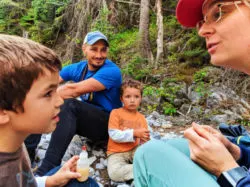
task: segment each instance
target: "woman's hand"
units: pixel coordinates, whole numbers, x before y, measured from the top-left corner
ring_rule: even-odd
[[[48,177],[46,181],[46,187],[61,187],[66,185],[69,181],[69,180],[74,179],[81,177],[81,174],[76,172],[77,161],[79,158],[79,156],[74,156],[66,162],[54,175]]]
[[[217,137],[225,146],[237,162],[237,160],[239,160],[241,152],[240,154],[240,148],[236,145],[231,142],[222,134],[217,130],[211,127],[212,126],[202,125],[201,127],[208,131],[210,133]]]
[[[217,177],[224,171],[226,171],[233,168],[238,167],[238,165],[235,161],[233,157],[217,135],[213,134],[215,132],[211,131],[211,132],[201,126],[197,125],[198,124],[193,123],[191,128],[187,129],[184,133],[184,136],[188,139],[189,143],[190,153],[191,159],[197,163],[206,170],[211,173],[217,176]]]

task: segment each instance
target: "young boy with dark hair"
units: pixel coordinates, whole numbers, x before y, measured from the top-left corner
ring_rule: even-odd
[[[120,95],[123,106],[122,108],[112,110],[110,115],[108,131],[109,133],[109,138],[107,151],[108,159],[108,173],[110,178],[115,181],[119,182],[131,180],[133,179],[133,166],[132,162],[134,153],[139,144],[143,143],[149,140],[149,133],[147,123],[144,116],[140,113],[137,110],[141,102],[143,89],[141,83],[132,79],[128,79],[122,83]]]
[[[58,114],[60,111],[60,107],[63,103],[63,99],[57,94],[57,89],[59,81],[59,76],[58,72],[61,68],[61,63],[56,54],[48,48],[30,40],[19,37],[0,34],[0,124],[0,187],[15,187],[20,186],[27,187],[44,186],[48,187],[53,186],[65,186],[70,180],[82,176],[76,170],[76,164],[78,156],[73,157],[52,176],[40,177],[35,179],[31,171],[29,159],[23,141],[29,134],[48,133],[54,130],[59,119]]]

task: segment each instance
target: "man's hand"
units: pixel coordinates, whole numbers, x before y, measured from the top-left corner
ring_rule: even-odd
[[[184,136],[188,139],[189,143],[190,153],[191,159],[197,163],[206,170],[211,173],[217,176],[217,177],[224,171],[226,171],[233,168],[238,167],[238,164],[237,164],[232,156],[220,139],[211,132],[211,133],[197,124],[193,123],[191,128],[187,129],[184,133]]]
[[[94,78],[90,78],[86,80],[85,80],[75,83],[68,83],[63,85],[59,87],[58,87],[57,91],[60,96],[64,99],[71,98],[75,98],[81,95],[88,93],[101,91],[106,89],[106,87],[101,83],[95,79]]]
[[[134,129],[134,137],[140,138],[141,140],[145,142],[149,140],[150,134],[149,135],[149,130],[148,130],[144,128],[137,128],[139,129]]]
[[[46,187],[61,187],[66,185],[69,181],[69,180],[81,177],[81,174],[76,172],[77,161],[79,158],[79,156],[74,156],[69,160],[53,175],[48,177],[46,181]]]
[[[72,98],[72,93],[70,92],[71,93],[67,93],[67,86],[69,85],[65,84],[63,85],[62,85],[57,88],[57,92],[63,99]]]

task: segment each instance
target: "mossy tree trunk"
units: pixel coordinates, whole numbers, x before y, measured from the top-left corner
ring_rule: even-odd
[[[142,58],[146,59],[151,63],[153,63],[153,56],[149,40],[149,10],[150,0],[141,0],[140,11],[140,16],[139,33],[139,38],[138,36],[139,42],[139,50]]]

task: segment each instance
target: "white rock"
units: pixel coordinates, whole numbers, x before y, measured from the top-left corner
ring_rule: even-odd
[[[95,170],[91,167],[89,167],[89,176],[94,176],[95,174]]]
[[[101,158],[100,159],[100,163],[105,166],[107,167],[107,159]]]
[[[92,163],[95,162],[97,158],[95,157],[97,156],[93,156],[88,158],[89,162],[89,166],[90,165],[94,164]]]
[[[103,187],[103,185],[102,184],[98,182],[99,187]]]
[[[104,169],[106,167],[101,163],[97,163],[96,165],[96,169]]]
[[[95,176],[100,176],[100,172],[98,170],[96,171],[95,172]]]
[[[104,151],[100,150],[102,151],[98,151],[94,150],[92,151],[93,155],[94,155],[98,157],[103,156],[105,156]]]

